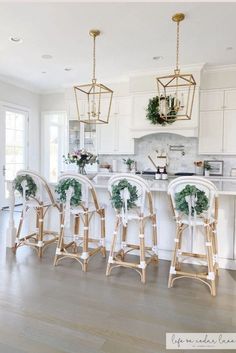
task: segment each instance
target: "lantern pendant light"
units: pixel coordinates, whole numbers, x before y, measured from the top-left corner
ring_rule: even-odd
[[[193,106],[196,83],[194,78],[192,74],[181,74],[179,66],[179,32],[180,22],[184,20],[185,16],[183,13],[178,13],[172,16],[172,20],[177,23],[177,29],[176,52],[176,67],[173,74],[156,78],[157,82],[157,86],[159,101],[159,106],[160,116],[165,120],[187,120],[191,119],[191,117]]]
[[[74,86],[75,97],[79,122],[90,124],[107,124],[109,121],[109,117],[110,115],[113,91],[101,83],[97,83],[95,72],[96,64],[96,37],[100,35],[100,30],[90,30],[89,34],[93,39],[93,75],[91,83],[87,84],[79,85]]]

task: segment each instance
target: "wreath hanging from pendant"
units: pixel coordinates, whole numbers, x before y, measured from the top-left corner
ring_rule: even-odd
[[[163,125],[161,126],[169,125],[176,121],[177,117],[177,111],[174,109],[175,105],[175,97],[169,96],[166,97],[162,96],[156,96],[149,100],[148,106],[146,112],[147,112],[146,116],[149,121],[154,125]]]

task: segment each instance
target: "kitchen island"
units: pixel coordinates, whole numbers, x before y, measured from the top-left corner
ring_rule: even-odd
[[[236,248],[235,244],[236,232],[236,179],[230,178],[224,178],[209,178],[216,186],[219,191],[219,209],[218,232],[219,264],[221,268],[236,269]],[[167,180],[154,180],[153,177],[144,177],[149,185],[153,195],[155,209],[157,214],[158,244],[159,259],[171,260],[174,245],[175,231],[175,223],[173,216],[169,198],[167,191],[168,185],[172,177]],[[111,205],[110,196],[107,189],[108,181],[112,174],[111,173],[103,175],[97,174],[92,181],[97,192],[99,201],[106,205],[106,246],[109,250],[111,238],[114,230],[115,217],[115,213]],[[200,229],[197,229],[194,239],[187,233],[183,240],[184,251],[204,253],[204,238]],[[12,209],[10,215],[10,219],[7,237],[7,245],[11,247],[14,240],[15,231],[14,227],[13,214]],[[138,230],[136,224],[130,224],[128,231],[128,236],[131,241],[138,242]],[[55,230],[59,229],[59,218],[56,210],[52,210],[49,216],[49,221]],[[97,218],[91,225],[93,234],[98,234],[99,226],[99,221]],[[148,246],[151,238],[151,224],[146,226],[146,242]],[[29,218],[29,228],[34,227],[34,223]]]

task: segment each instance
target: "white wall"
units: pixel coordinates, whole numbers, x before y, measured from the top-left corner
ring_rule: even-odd
[[[208,68],[202,71],[201,82],[201,89],[208,89],[227,88],[232,88],[236,87],[236,67],[227,67],[223,66],[213,69]]]
[[[41,112],[44,111],[65,111],[66,109],[65,93],[61,92],[63,93],[56,93],[46,94],[42,94],[40,97],[40,108]]]
[[[38,94],[34,93],[22,88],[15,86],[11,84],[0,81],[0,102],[16,105],[24,109],[29,110],[29,168],[38,171],[40,170],[40,136],[39,113],[39,98]]]

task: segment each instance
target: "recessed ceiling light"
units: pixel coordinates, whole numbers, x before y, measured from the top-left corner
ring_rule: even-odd
[[[20,43],[24,40],[21,38],[16,36],[12,36],[8,39],[12,42],[16,43]]]
[[[45,54],[41,56],[43,57],[41,58],[46,59],[52,59],[52,55],[46,54]]]
[[[230,46],[225,48],[227,49],[225,50],[229,51],[233,49],[233,47]]]
[[[67,66],[64,70],[68,72],[72,70],[72,68],[68,67]]]
[[[158,61],[159,60],[163,59],[163,56],[154,56],[153,59],[154,60]]]
[[[44,74],[48,73],[45,71],[40,72],[43,74]]]

